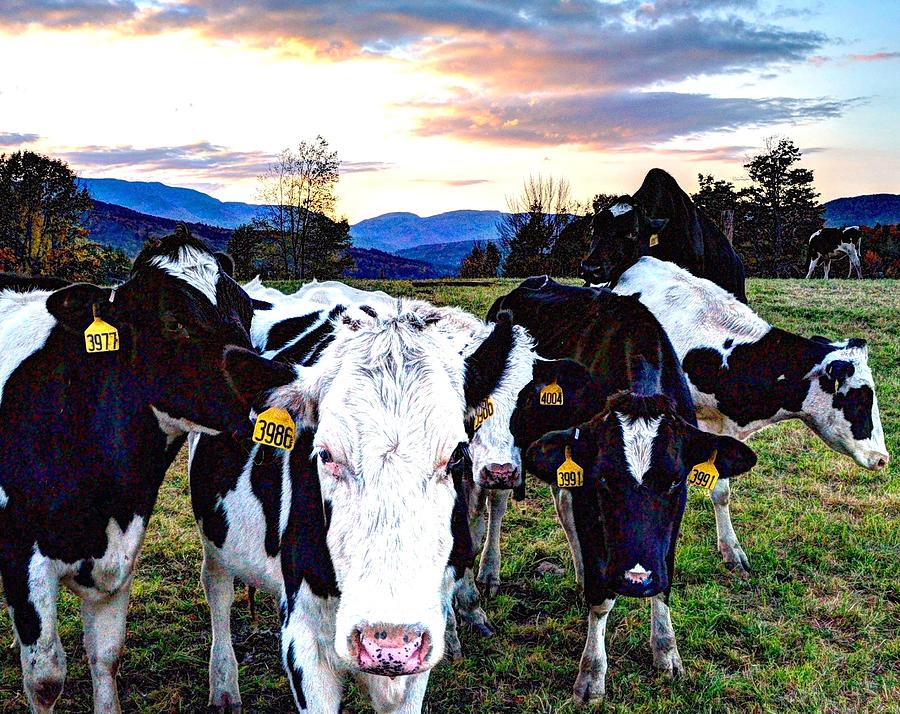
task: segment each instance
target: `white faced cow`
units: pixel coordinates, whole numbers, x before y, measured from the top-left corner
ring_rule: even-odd
[[[311,318],[285,326],[285,319],[273,322],[260,309],[257,314],[270,323],[264,348],[271,359],[240,354],[226,362],[238,388],[249,396],[265,386],[271,390],[265,404],[287,408],[303,432],[290,455],[225,437],[200,437],[192,446],[190,466],[193,504],[204,541],[203,580],[213,619],[213,645],[210,664],[210,704],[223,710],[241,705],[228,622],[235,575],[282,598],[282,655],[299,711],[339,712],[345,675],[352,674],[364,681],[376,711],[420,711],[429,671],[443,656],[446,618],[456,579],[472,561],[461,479],[465,461],[465,417],[493,391],[505,371],[513,338],[512,324],[502,321],[470,349],[460,331],[451,329],[459,310],[396,300],[389,305],[319,308]]]
[[[829,279],[831,264],[833,260],[846,256],[849,260],[848,279],[855,269],[858,278],[862,278],[860,260],[862,233],[857,225],[841,229],[835,228],[822,228],[810,236],[807,259],[809,266],[806,278],[811,278],[819,262],[825,261],[824,270],[824,279]]]
[[[699,424],[706,430],[745,440],[764,427],[788,419],[800,419],[829,446],[870,470],[883,469],[889,462],[865,340],[854,339],[832,342],[822,338],[808,339],[770,325],[716,284],[693,275],[671,263],[645,257],[621,276],[614,292],[636,295],[662,324],[679,357],[692,392]],[[715,509],[719,548],[728,567],[744,574],[749,562],[734,533],[729,510],[730,480],[720,479],[711,495]]]
[[[26,292],[28,281],[0,281],[0,572],[15,634],[20,646],[25,692],[33,712],[51,713],[63,687],[66,671],[65,655],[57,631],[56,607],[61,584],[81,596],[85,647],[92,674],[95,712],[119,712],[115,678],[125,636],[125,619],[135,564],[162,478],[189,431],[226,432],[246,428],[247,410],[232,392],[223,369],[223,351],[228,344],[248,347],[252,303],[207,247],[182,230],[141,251],[128,281],[115,289],[77,283],[51,292],[40,288],[47,282],[35,281],[38,290]],[[118,330],[119,350],[87,354],[84,333],[95,313]]]

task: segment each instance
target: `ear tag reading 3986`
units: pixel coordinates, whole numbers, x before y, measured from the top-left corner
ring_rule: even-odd
[[[576,463],[572,459],[570,446],[565,446],[565,461],[557,468],[557,487],[581,487],[583,484],[583,469]]]
[[[688,484],[700,487],[710,491],[714,488],[719,477],[719,473],[714,464],[717,453],[715,449],[708,461],[695,465],[692,469],[688,477]]]
[[[540,404],[543,406],[562,406],[564,403],[564,394],[563,390],[554,379],[554,381],[543,388],[540,393]]]
[[[295,441],[295,423],[287,410],[276,407],[271,407],[259,414],[256,420],[252,438],[253,442],[290,451],[293,449]]]
[[[117,351],[119,348],[119,338],[117,328],[111,325],[98,316],[96,305],[93,305],[93,311],[94,319],[84,332],[86,351],[91,354],[105,352]]]
[[[476,431],[489,419],[494,415],[494,405],[490,395],[476,407],[473,430]]]

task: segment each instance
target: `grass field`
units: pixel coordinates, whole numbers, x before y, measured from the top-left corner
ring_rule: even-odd
[[[781,281],[751,280],[750,302],[766,320],[802,334],[867,337],[888,448],[895,459],[884,473],[869,473],[830,451],[797,421],[778,426],[752,439],[760,463],[751,474],[735,478],[732,510],[735,527],[754,569],[747,582],[728,575],[717,554],[712,504],[700,493],[691,493],[679,544],[672,597],[672,619],[687,674],[673,683],[655,674],[649,642],[648,603],[620,597],[609,620],[606,710],[626,712],[799,712],[900,711],[900,343],[900,281]],[[585,609],[578,597],[565,539],[557,524],[548,491],[530,479],[528,501],[512,505],[504,523],[501,594],[484,605],[497,633],[485,640],[461,626],[464,661],[441,663],[432,674],[425,710],[432,712],[572,712],[570,696],[586,631]],[[190,509],[183,453],[165,482],[149,531],[134,589],[119,685],[125,712],[202,712],[207,698],[208,613],[199,582],[200,549]],[[245,712],[290,712],[293,707],[278,657],[277,606],[263,597],[261,627],[251,630],[247,608],[239,601],[233,611],[235,645],[240,661]],[[68,655],[68,679],[58,712],[89,712],[92,688],[82,646],[77,601],[66,593],[60,604],[61,635]],[[441,285],[414,288],[411,284],[362,281],[358,285],[465,307],[480,315],[516,281],[500,281],[480,287]],[[24,711],[17,651],[9,648],[11,632],[7,615],[0,615],[0,713]],[[354,690],[348,701],[348,712],[368,711],[364,698]],[[536,567],[546,560],[563,567],[564,575],[537,574]]]

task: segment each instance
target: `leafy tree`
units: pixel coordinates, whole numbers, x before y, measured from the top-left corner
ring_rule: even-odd
[[[494,242],[488,242],[484,251],[484,259],[483,263],[484,269],[484,276],[493,278],[497,277],[502,259],[502,255],[500,250]]]
[[[539,175],[530,177],[525,181],[520,195],[506,198],[509,211],[497,226],[500,240],[507,253],[503,269],[504,275],[510,277],[523,277],[551,272],[550,254],[555,243],[564,229],[570,223],[575,203],[571,197],[569,183],[564,179],[544,178]]]
[[[705,175],[698,174],[699,191],[691,196],[693,202],[703,209],[706,213],[724,233],[725,228],[722,221],[722,215],[724,211],[732,211],[737,215],[739,208],[740,199],[733,183],[725,180],[715,179],[712,174]]]
[[[4,264],[10,269],[30,274],[46,272],[56,266],[90,259],[91,250],[83,246],[87,232],[82,225],[83,215],[92,205],[87,190],[78,188],[75,175],[66,163],[34,152],[26,151],[0,156],[0,248],[4,257]]]
[[[259,230],[253,224],[242,224],[235,229],[228,243],[226,250],[235,262],[235,275],[242,280],[248,280],[257,275],[268,277],[266,268],[264,232]]]
[[[321,214],[314,214],[311,223],[311,234],[317,239],[310,243],[307,260],[306,277],[326,280],[339,278],[355,268],[355,262],[349,250],[352,246],[349,223],[346,217],[336,221]]]
[[[318,215],[331,217],[336,200],[335,188],[339,178],[339,162],[337,152],[331,150],[327,141],[320,135],[311,141],[301,141],[296,152],[289,149],[282,151],[277,160],[261,178],[258,196],[265,205],[264,211],[257,223],[257,229],[267,234],[275,243],[276,253],[281,263],[278,273],[283,276],[302,279],[309,276],[308,263],[311,254],[322,249],[312,247],[322,238],[316,230],[330,225],[316,220]]]
[[[462,278],[475,278],[482,277],[484,270],[484,263],[485,253],[480,242],[476,241],[469,255],[464,258],[460,268],[459,276]]]

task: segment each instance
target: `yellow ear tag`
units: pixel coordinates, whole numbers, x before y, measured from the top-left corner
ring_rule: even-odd
[[[93,321],[84,332],[86,351],[91,354],[96,353],[116,351],[119,349],[119,341],[118,332],[116,328],[105,321],[97,315],[96,304],[93,308],[94,317]]]
[[[494,415],[494,405],[491,397],[489,396],[476,407],[473,429],[476,431],[489,419]]]
[[[554,381],[543,388],[540,393],[540,404],[544,406],[562,406],[564,403],[564,393],[562,388],[557,384],[555,378]]]
[[[271,407],[259,414],[256,420],[252,441],[261,444],[291,451],[295,441],[295,423],[287,410],[276,407]]]
[[[659,239],[658,234],[655,233],[650,236],[649,243],[649,247],[653,247],[659,244]]]
[[[583,484],[583,469],[571,459],[571,447],[565,446],[565,461],[557,468],[557,483],[558,487],[581,487]]]
[[[688,477],[687,481],[689,485],[701,487],[711,492],[714,488],[719,477],[719,473],[714,464],[717,453],[715,449],[708,461],[695,465]]]

